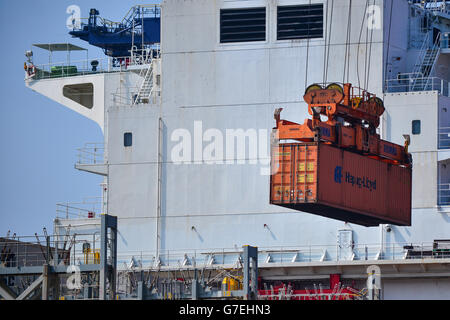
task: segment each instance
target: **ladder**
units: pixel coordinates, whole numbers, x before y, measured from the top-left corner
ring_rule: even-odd
[[[147,69],[145,68],[142,69],[140,75],[143,79],[142,83],[137,94],[133,100],[133,105],[140,104],[146,104],[150,103],[150,99],[152,94],[153,88],[153,63],[150,63]]]
[[[432,72],[438,57],[440,50],[440,42],[441,34],[439,34],[435,42],[431,48],[428,44],[429,36],[426,37],[421,53],[417,62],[414,69],[414,74],[421,74],[423,78],[415,78],[412,84],[412,91],[417,91],[428,90],[430,85],[431,77]]]

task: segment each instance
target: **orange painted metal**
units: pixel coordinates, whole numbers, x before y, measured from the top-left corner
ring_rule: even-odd
[[[366,121],[374,128],[379,127],[379,118],[385,111],[382,100],[378,98],[374,95],[362,89],[355,87],[348,83],[343,85],[342,92],[337,89],[337,83],[333,88],[308,90],[303,97],[309,108],[309,113],[314,116],[316,114],[326,115],[330,122],[339,116],[350,123],[356,123],[362,120]]]
[[[372,158],[388,162],[395,165],[411,166],[411,157],[407,151],[407,147],[381,140],[375,129],[380,125],[380,117],[385,110],[382,100],[364,90],[354,87],[350,84],[345,84],[341,88],[339,84],[334,83],[324,89],[319,85],[313,85],[307,88],[303,99],[308,103],[308,110],[313,119],[307,119],[303,125],[280,119],[282,109],[278,109],[275,114],[277,135],[279,140],[295,140],[305,142],[327,142],[339,147],[358,152]],[[328,116],[328,121],[321,121],[321,115]]]
[[[321,142],[312,143],[280,144],[272,148],[272,169],[270,199],[271,204],[347,222],[367,226],[376,226],[380,224],[393,224],[403,226],[411,226],[411,182],[412,172],[411,167],[401,166],[374,159]]]

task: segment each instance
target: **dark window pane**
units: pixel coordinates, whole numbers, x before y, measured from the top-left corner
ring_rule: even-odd
[[[417,135],[421,134],[421,121],[419,120],[415,120],[413,121],[412,122],[412,134]]]
[[[316,4],[314,5],[282,6],[277,7],[277,39],[280,40],[299,39],[323,38],[323,4]]]
[[[236,42],[259,41],[265,41],[266,37],[266,10],[265,6],[260,8],[251,8],[229,9],[222,9],[220,12],[220,43]]]
[[[125,147],[129,147],[132,146],[132,133],[128,132],[124,134],[124,145]]]

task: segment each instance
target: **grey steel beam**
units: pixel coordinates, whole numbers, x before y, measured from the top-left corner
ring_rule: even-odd
[[[17,296],[4,282],[3,279],[0,278],[0,296],[1,296],[6,300],[15,300]]]
[[[146,300],[147,295],[147,291],[148,291],[146,286],[143,281],[139,281],[138,284],[137,292],[138,294],[138,300]]]
[[[244,292],[244,300],[257,300],[258,270],[258,266],[257,262],[258,258],[258,251],[257,247],[252,247],[247,245],[243,246],[243,250],[244,278],[243,290]]]
[[[25,299],[41,285],[44,279],[44,276],[42,275],[37,279],[20,294],[16,299],[17,300],[23,300]]]
[[[90,264],[86,265],[77,265],[81,273],[91,272],[100,271],[100,264]],[[51,269],[53,273],[57,273],[59,274],[63,273],[68,273],[67,270],[70,266],[59,266],[55,267],[52,267]]]
[[[117,265],[117,217],[106,215],[101,215],[101,242],[100,265],[100,276],[99,299],[105,301],[108,297],[108,293],[106,289],[107,285],[107,280],[109,280],[109,299],[114,299],[116,292],[116,280],[115,282]],[[108,263],[108,231],[110,231],[110,250],[111,264]]]
[[[1,267],[0,270],[0,275],[6,276],[9,275],[25,275],[42,274],[43,268],[42,266],[36,266],[32,267]]]
[[[43,267],[42,278],[43,276],[42,289],[42,300],[48,300],[49,294],[50,279],[49,278],[49,270],[48,265],[44,265]]]
[[[4,267],[0,268],[0,276],[15,275],[35,275],[43,273],[43,266],[35,266],[31,267]],[[100,264],[90,264],[88,265],[79,265],[80,272],[89,272],[100,271]],[[61,265],[56,267],[48,266],[52,273],[67,273],[68,265]]]

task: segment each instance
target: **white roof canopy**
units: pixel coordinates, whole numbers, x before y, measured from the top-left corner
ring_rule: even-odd
[[[52,43],[50,44],[33,44],[33,46],[52,52],[57,51],[81,51],[88,50],[81,47],[68,43]]]

